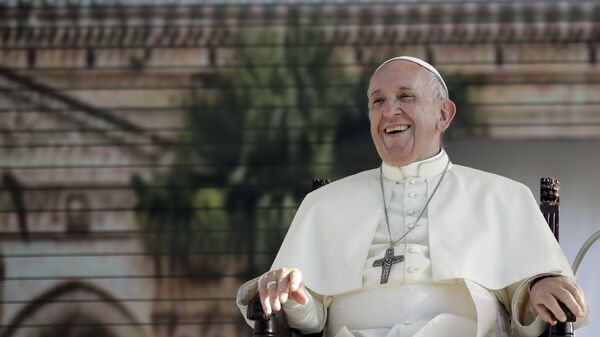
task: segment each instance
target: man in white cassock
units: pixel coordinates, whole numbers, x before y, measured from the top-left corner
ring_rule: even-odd
[[[382,161],[381,166],[333,182],[307,195],[298,210],[270,271],[241,286],[236,301],[244,313],[246,304],[258,292],[266,314],[284,309],[289,325],[305,333],[324,331],[325,336],[346,337],[467,337],[538,336],[548,325],[567,319],[557,301],[563,302],[578,318],[575,327],[581,326],[588,317],[582,291],[576,283],[567,261],[547,225],[529,189],[522,184],[500,176],[453,164],[441,146],[441,137],[457,112],[441,76],[434,67],[420,59],[404,56],[388,60],[376,69],[370,80],[368,91],[370,128],[373,141]]]

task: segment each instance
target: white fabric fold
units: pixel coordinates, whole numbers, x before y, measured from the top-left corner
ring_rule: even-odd
[[[570,267],[558,244],[549,230],[529,189],[524,185],[503,177],[458,165],[451,165],[444,179],[429,206],[429,241],[433,280],[438,281],[450,279],[469,279],[489,289],[500,289],[535,275],[551,272],[572,276]],[[272,268],[295,267],[301,269],[307,286],[317,293],[330,296],[361,289],[364,264],[374,234],[383,216],[379,178],[379,169],[373,169],[333,182],[307,195],[297,212],[274,263]]]

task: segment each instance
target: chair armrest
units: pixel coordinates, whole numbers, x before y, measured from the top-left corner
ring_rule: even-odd
[[[269,315],[265,315],[258,294],[249,302],[246,315],[248,319],[255,322],[253,333],[253,337],[300,337],[303,335],[297,330],[289,327],[284,312],[280,311]]]

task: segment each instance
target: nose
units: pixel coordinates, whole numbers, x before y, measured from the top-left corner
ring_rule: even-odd
[[[402,113],[401,103],[395,96],[394,98],[387,100],[386,99],[385,105],[383,111],[383,115],[387,117],[397,115]]]

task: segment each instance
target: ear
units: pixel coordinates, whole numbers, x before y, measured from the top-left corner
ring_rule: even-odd
[[[451,100],[447,100],[440,106],[440,111],[439,118],[437,124],[437,128],[442,134],[448,128],[450,124],[456,113],[456,105]]]

